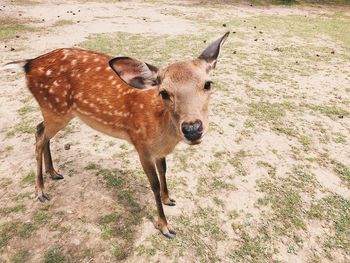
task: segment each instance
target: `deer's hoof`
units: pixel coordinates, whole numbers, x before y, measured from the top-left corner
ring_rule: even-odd
[[[41,202],[49,201],[50,199],[48,195],[44,193],[43,193],[39,195],[38,195],[37,199]]]
[[[168,199],[163,201],[163,204],[169,206],[175,206],[176,204],[176,200],[169,198]]]
[[[165,225],[161,226],[158,222],[156,225],[157,230],[158,228],[164,236],[170,239],[173,239],[175,237],[176,233],[174,230],[167,225]]]
[[[55,180],[59,180],[64,179],[64,176],[60,174],[56,173],[58,174],[51,175],[51,179]]]
[[[167,231],[163,232],[162,230],[162,234],[166,237],[170,239],[171,239],[175,238],[176,234],[176,232],[171,229],[167,229]]]

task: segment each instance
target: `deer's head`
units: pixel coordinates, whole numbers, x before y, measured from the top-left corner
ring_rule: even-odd
[[[203,137],[208,129],[208,106],[211,90],[211,82],[209,76],[210,72],[215,68],[217,60],[221,47],[229,35],[229,31],[226,34],[212,43],[203,51],[199,57],[189,61],[178,62],[160,69],[141,61],[126,57],[118,57],[111,60],[110,65],[122,80],[123,80],[131,86],[140,89],[144,89],[155,88],[159,90],[159,94],[162,98],[170,114],[173,123],[177,130],[177,132],[184,140],[187,144],[197,144],[201,142]]]

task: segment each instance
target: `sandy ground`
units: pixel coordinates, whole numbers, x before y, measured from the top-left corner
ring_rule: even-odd
[[[155,230],[152,221],[155,211],[153,196],[140,167],[135,150],[123,142],[93,131],[76,119],[66,130],[59,133],[52,142],[51,147],[55,165],[66,177],[61,181],[45,180],[52,200],[44,205],[35,201],[34,181],[25,179],[35,170],[34,136],[30,131],[42,120],[36,103],[26,89],[22,73],[0,72],[0,211],[1,238],[0,262],[43,262],[62,262],[61,256],[72,262],[113,262],[119,259],[128,262],[343,262],[350,260],[345,238],[336,246],[326,246],[327,237],[337,235],[331,222],[344,214],[343,223],[349,221],[349,207],[345,206],[330,218],[309,216],[309,209],[328,196],[335,196],[347,203],[350,198],[349,184],[334,169],[334,163],[349,165],[349,116],[345,113],[332,113],[330,117],[304,105],[335,105],[348,110],[350,98],[349,68],[344,54],[348,50],[325,34],[308,42],[334,51],[339,56],[306,66],[316,67],[315,72],[288,72],[284,80],[273,81],[255,77],[264,71],[259,51],[266,57],[278,58],[279,54],[274,48],[288,49],[294,47],[281,41],[282,35],[277,33],[269,35],[262,44],[260,40],[246,44],[238,32],[235,46],[224,50],[215,77],[223,88],[214,93],[211,115],[211,131],[203,143],[195,148],[180,144],[174,154],[170,156],[168,176],[171,190],[178,203],[175,207],[165,207],[166,214],[178,233],[175,241],[168,241]],[[188,41],[193,41],[190,36],[209,31],[213,35],[215,28],[202,21],[196,22],[196,18],[204,20],[207,14],[213,20],[278,16],[283,17],[325,17],[341,11],[345,17],[348,13],[347,9],[334,7],[252,7],[247,5],[229,6],[196,6],[187,1],[173,3],[132,1],[112,2],[37,1],[32,3],[2,1],[0,17],[21,19],[38,30],[19,33],[19,38],[7,39],[0,43],[0,63],[26,58],[32,58],[56,48],[78,46],[93,34],[120,32],[153,36],[156,44],[158,38],[188,36]],[[126,187],[130,187],[141,208],[141,222],[131,228],[131,236],[125,241],[123,236],[108,229],[101,218],[117,212],[131,217],[130,207],[106,181],[97,168],[86,168],[91,162],[107,169],[117,168],[128,172]],[[276,124],[259,113],[254,113],[253,104],[262,102],[272,104],[286,101],[296,105],[277,110],[285,113],[282,125],[291,125],[298,131],[296,136],[289,132],[281,133],[276,131]],[[298,228],[296,222],[284,226],[283,218],[285,207],[279,205],[279,198],[285,198],[282,190],[289,188],[298,192],[297,210],[303,220],[303,227]],[[312,175],[310,180],[300,179],[295,189],[292,180],[293,171],[300,166]],[[237,25],[219,29],[217,37],[228,29],[252,31],[252,26]],[[245,57],[225,58],[225,52],[233,54],[233,50],[250,55]],[[306,41],[303,37],[293,36],[295,46]],[[55,26],[56,22],[65,19],[73,22],[63,26]],[[245,75],[239,71],[254,68],[252,75]],[[260,236],[261,229],[267,229],[269,238]],[[48,261],[50,250],[56,259],[60,261]],[[288,231],[275,230],[280,224]],[[120,257],[119,247],[125,250],[125,255]],[[291,60],[307,61],[308,56]],[[258,202],[263,199],[268,203],[265,207]],[[12,228],[5,228],[12,222],[17,222]],[[30,109],[23,114],[23,104]],[[272,182],[271,189],[262,183]],[[18,211],[5,210],[18,206]],[[59,248],[56,255],[51,248]],[[328,143],[321,143],[325,136]],[[18,232],[21,227],[29,229]],[[26,122],[28,127],[19,127]],[[71,149],[64,150],[68,143]]]

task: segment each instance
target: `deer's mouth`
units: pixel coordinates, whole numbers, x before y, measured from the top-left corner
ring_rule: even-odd
[[[200,138],[196,140],[190,140],[186,138],[183,139],[183,141],[187,144],[192,145],[196,145],[201,143],[203,138],[202,136],[201,138]]]

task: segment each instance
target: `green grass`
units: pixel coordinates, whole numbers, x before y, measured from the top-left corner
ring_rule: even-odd
[[[16,36],[17,35],[22,33],[27,32],[33,31],[33,28],[26,25],[27,24],[26,22],[10,18],[1,18],[0,21],[1,26],[0,29],[0,40],[3,41],[15,38]]]
[[[50,216],[49,213],[48,208],[44,208],[38,211],[33,215],[33,219],[35,224],[39,225],[47,223]]]
[[[309,105],[308,107],[315,111],[320,113],[333,119],[335,119],[339,117],[340,116],[348,116],[349,114],[350,113],[346,110],[338,106],[334,105],[331,106],[327,105]]]
[[[350,168],[342,163],[336,162],[334,165],[334,169],[336,173],[340,178],[344,184],[348,187],[350,187]]]
[[[338,195],[333,194],[323,198],[318,202],[312,205],[308,213],[310,218],[314,219],[323,220],[324,223],[331,226],[331,231],[326,234],[326,238],[324,240],[323,247],[327,250],[329,257],[332,250],[337,249],[341,249],[345,251],[349,251],[350,247],[350,202],[342,197]]]
[[[3,224],[0,228],[0,249],[6,246],[12,237],[16,235],[18,230],[18,223],[16,222],[10,222]]]
[[[30,184],[30,185],[35,183],[35,180],[36,176],[34,171],[33,170],[31,171],[25,176],[21,179],[21,183],[22,185],[26,185]]]
[[[116,202],[124,207],[122,214],[118,209],[112,213],[100,216],[99,224],[102,231],[101,238],[111,241],[111,254],[118,260],[125,259],[131,252],[136,226],[140,224],[143,216],[149,216],[142,210],[138,200],[136,198],[138,195],[135,189],[135,185],[140,184],[134,180],[139,180],[139,170],[105,169],[100,165],[93,163],[89,163],[84,169],[94,171],[96,175],[102,178],[108,188],[115,192],[116,198]]]
[[[75,24],[75,22],[71,20],[61,19],[63,20],[59,20],[57,21],[52,25],[55,27],[59,27],[64,26],[71,25]]]
[[[26,207],[24,206],[26,205],[21,204],[17,205],[10,207],[6,207],[0,208],[0,214],[3,215],[8,215],[12,213],[16,213],[25,211]]]
[[[11,257],[11,262],[14,263],[23,263],[28,262],[29,253],[28,250],[21,250],[19,251]]]
[[[63,252],[61,247],[59,246],[53,246],[50,250],[45,253],[43,263],[66,263],[71,262],[67,260]]]
[[[18,108],[17,112],[20,116],[24,116],[29,113],[32,112],[36,111],[37,109],[38,108],[29,105],[26,105],[22,106],[19,110]]]
[[[194,58],[198,56],[206,44],[203,44],[203,39],[208,39],[208,34],[198,35],[188,35],[168,36],[164,36],[157,38],[157,41],[154,41],[155,37],[154,35],[121,33],[107,34],[99,34],[90,36],[87,41],[80,44],[81,47],[110,54],[114,56],[128,56],[137,58],[159,67],[164,66],[172,62]],[[214,34],[209,34],[212,38]],[[129,43],[129,45],[125,45],[125,43]]]

